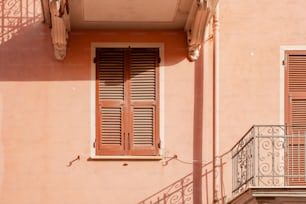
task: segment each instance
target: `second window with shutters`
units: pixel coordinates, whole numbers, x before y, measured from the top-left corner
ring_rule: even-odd
[[[305,164],[305,157],[306,153],[305,151],[306,129],[306,50],[289,50],[285,52],[285,67],[286,65],[285,74],[285,122],[288,126],[287,127],[287,131],[290,136],[287,139],[285,149],[286,147],[286,152],[284,156],[286,157],[285,169],[286,173],[289,177],[287,180],[287,184],[293,186],[306,185],[305,172],[306,171]]]
[[[97,48],[96,51],[96,148],[96,155],[150,156],[159,154],[159,58],[159,48]]]

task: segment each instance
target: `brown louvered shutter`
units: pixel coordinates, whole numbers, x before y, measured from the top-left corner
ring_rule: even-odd
[[[159,74],[158,60],[159,56],[159,49],[134,48],[130,49],[105,48],[97,49],[96,57],[97,71],[97,127],[96,151],[97,155],[157,155],[159,152],[158,146],[159,142],[158,126],[159,102],[158,86]]]
[[[304,146],[305,142],[306,124],[306,51],[286,51],[286,73],[285,82],[286,86],[285,99],[285,111],[286,113],[285,118],[285,122],[289,125],[288,132],[290,136],[288,141],[287,154],[287,174],[289,175],[288,184],[291,185],[306,185],[305,174],[305,150]]]
[[[130,130],[131,134],[130,143],[130,154],[137,155],[156,155],[158,152],[158,148],[159,138],[157,130],[159,106],[158,101],[158,84],[159,74],[158,59],[159,55],[158,49],[146,49],[136,48],[131,50],[130,55],[130,78],[129,82],[130,94],[130,109],[131,113],[130,118],[131,123]]]
[[[306,185],[305,168],[305,147],[303,143],[299,143],[296,141],[292,141],[292,143],[289,139],[289,144],[287,148],[287,158],[288,156],[287,163],[287,169],[288,181],[288,185],[293,186],[295,186]],[[297,139],[296,137],[295,140]]]
[[[97,155],[113,155],[124,154],[124,143],[123,139],[124,117],[123,112],[124,106],[123,106],[125,98],[124,95],[125,62],[125,54],[123,49],[101,49],[96,50],[96,98],[97,115],[96,119],[97,123],[96,152]]]

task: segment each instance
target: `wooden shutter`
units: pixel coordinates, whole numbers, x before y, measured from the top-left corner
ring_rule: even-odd
[[[292,125],[292,133],[296,134],[297,133],[301,133],[306,131],[306,51],[286,51],[286,92],[285,96],[286,98],[285,102],[286,116],[285,116],[287,124]]]
[[[287,65],[289,77],[288,75],[288,84],[289,92],[306,92],[306,68],[305,70],[306,64],[306,52],[299,52],[295,53],[295,52],[291,54],[287,54]]]
[[[158,148],[159,138],[157,130],[158,119],[158,97],[159,72],[158,61],[158,49],[142,49],[132,49],[130,53],[130,82],[129,86],[130,88],[131,119],[130,117],[131,124],[130,153],[134,155],[156,155],[158,152]]]
[[[286,86],[285,97],[285,121],[289,126],[288,131],[289,135],[291,135],[288,141],[287,153],[287,157],[286,161],[287,165],[288,183],[290,185],[306,185],[305,177],[300,176],[305,174],[305,160],[304,135],[306,132],[306,51],[286,51],[286,67],[285,82]]]
[[[96,56],[96,90],[97,116],[96,118],[97,124],[96,151],[97,155],[113,155],[124,154],[124,144],[123,131],[124,125],[123,106],[125,98],[124,96],[125,60],[125,54],[123,49],[97,49]]]
[[[293,186],[305,185],[306,184],[305,167],[305,149],[304,140],[300,142],[302,143],[290,142],[287,151],[287,158],[288,156],[287,163],[288,185]]]
[[[101,155],[158,155],[159,136],[158,132],[159,96],[158,92],[159,88],[159,69],[158,65],[159,49],[144,49],[144,48],[118,49],[102,48],[97,50],[96,56],[97,72],[97,93],[97,125],[96,154]]]
[[[294,134],[304,134],[306,130],[306,97],[300,96],[294,96],[294,94],[289,98],[290,107],[289,112],[290,110],[290,124],[292,124],[293,125],[292,130]]]

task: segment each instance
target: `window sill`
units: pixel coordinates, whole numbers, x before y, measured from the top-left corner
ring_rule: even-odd
[[[90,156],[89,161],[102,160],[161,160],[164,158],[161,156]]]

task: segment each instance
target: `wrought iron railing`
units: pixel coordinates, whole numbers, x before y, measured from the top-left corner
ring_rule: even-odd
[[[236,195],[252,186],[264,187],[269,186],[281,187],[290,186],[297,186],[306,185],[306,179],[305,174],[306,164],[305,160],[306,156],[306,152],[304,146],[306,139],[306,126],[274,125],[263,125],[259,126],[252,126],[242,138],[232,149],[232,165],[233,171],[232,184],[233,188],[232,191],[234,195]]]

